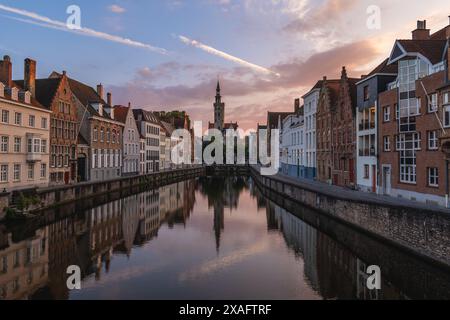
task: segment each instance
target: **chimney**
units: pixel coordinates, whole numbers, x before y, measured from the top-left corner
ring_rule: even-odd
[[[97,85],[97,93],[100,97],[102,100],[104,97],[104,89],[102,84],[98,84],[100,85]]]
[[[347,73],[346,68],[344,65],[342,68],[342,72],[341,77],[342,79],[346,79],[347,77]]]
[[[417,20],[417,29],[412,32],[412,39],[415,40],[430,40],[430,29],[427,29],[426,24],[426,20],[421,21],[420,19],[418,22]]]
[[[111,106],[112,108],[112,94],[108,92],[107,95],[107,105]]]
[[[300,108],[300,99],[295,99],[294,110],[295,113],[298,114],[299,114]]]
[[[110,118],[113,120],[115,120],[115,109],[112,105],[110,108]]]
[[[1,61],[0,62],[0,81],[6,86],[4,87],[11,88],[12,86],[12,65],[11,60],[9,56],[5,55]]]
[[[32,97],[35,98],[36,96],[36,61],[28,58],[24,60],[24,89],[30,92]]]

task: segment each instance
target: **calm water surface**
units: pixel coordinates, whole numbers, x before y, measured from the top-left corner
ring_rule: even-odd
[[[0,298],[7,299],[259,299],[403,299],[449,298],[450,292],[448,273],[333,222],[312,218],[321,227],[310,225],[263,197],[251,180],[243,178],[205,178],[175,184],[110,202],[87,210],[71,209],[75,212],[64,219],[60,213],[50,213],[44,222],[0,227]],[[368,291],[365,285],[367,277],[364,272],[369,264],[379,264],[383,273],[383,288],[379,291]],[[82,291],[68,291],[66,284],[66,268],[70,265],[79,265],[82,271]]]

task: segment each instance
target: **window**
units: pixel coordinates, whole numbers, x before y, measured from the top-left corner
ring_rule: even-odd
[[[40,173],[40,177],[42,178],[46,178],[47,174],[47,165],[43,163],[41,165]]]
[[[369,86],[365,86],[364,89],[364,101],[368,101],[370,98],[369,90]]]
[[[14,140],[14,152],[16,153],[20,153],[21,151],[21,145],[22,139],[19,137],[15,137]]]
[[[8,165],[0,165],[0,182],[8,182]]]
[[[429,112],[436,112],[438,109],[438,100],[437,102],[438,95],[436,94],[432,94],[429,99],[428,113]]]
[[[439,185],[438,168],[428,168],[428,182],[429,186],[434,187],[438,187]]]
[[[28,153],[32,153],[33,151],[33,139],[28,139],[27,146],[27,151]]]
[[[364,165],[364,179],[369,179],[370,177],[370,166],[368,165]]]
[[[428,134],[428,149],[431,150],[437,150],[438,148],[438,132],[436,131],[429,131]]]
[[[9,123],[9,111],[7,110],[2,110],[1,115],[1,122],[5,123]]]
[[[47,119],[48,118],[41,118],[41,128],[43,129],[47,129],[48,124],[46,123],[48,122]]]
[[[16,111],[15,115],[15,119],[14,121],[15,125],[22,125],[22,115],[21,113],[17,113]]]
[[[385,136],[384,139],[384,151],[387,152],[391,151],[390,141],[390,137],[389,136]]]
[[[41,140],[41,152],[42,154],[46,154],[47,152],[47,140]]]
[[[443,107],[444,119],[444,126],[446,127],[450,127],[450,105],[447,105]]]
[[[19,164],[14,164],[13,177],[14,181],[20,181],[21,173],[21,165]]]
[[[33,151],[35,153],[40,153],[41,151],[40,144],[41,140],[39,139],[33,139],[34,146]]]
[[[420,150],[420,142],[421,142],[419,133],[410,133],[406,134],[400,134],[397,138],[397,150],[400,154],[400,182],[404,183],[415,184],[417,180],[416,170],[417,154],[417,150]]]
[[[94,141],[98,141],[98,129],[95,127],[93,131],[93,139]]]
[[[32,164],[28,164],[28,179],[32,180],[33,178],[34,180],[34,164],[30,163]]]
[[[443,96],[443,104],[449,104],[450,102],[450,93],[448,92],[446,93],[444,93]]]
[[[389,122],[390,120],[390,107],[388,106],[383,108],[383,118],[384,122]]]
[[[7,153],[9,149],[9,137],[7,136],[1,136],[0,143],[0,152],[5,153]]]
[[[35,117],[34,115],[30,115],[29,118],[29,126],[31,127],[35,127]]]

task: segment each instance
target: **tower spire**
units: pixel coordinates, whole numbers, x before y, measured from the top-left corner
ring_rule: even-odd
[[[221,90],[220,85],[220,81],[218,78],[216,92],[218,96],[220,96]]]

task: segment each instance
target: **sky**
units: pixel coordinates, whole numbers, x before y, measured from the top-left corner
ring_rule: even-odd
[[[325,76],[332,78],[339,77],[342,67],[346,66],[349,76],[356,77],[366,74],[388,56],[396,39],[409,39],[418,19],[426,19],[432,32],[449,25],[450,0],[408,1],[407,7],[404,0],[134,0],[57,0],[0,0],[0,56],[10,55],[12,59],[14,79],[23,78],[23,60],[29,56],[37,61],[38,77],[46,78],[54,71],[67,71],[69,76],[92,86],[102,83],[112,94],[114,104],[132,105],[150,110],[186,110],[193,120],[213,121],[213,105],[217,80],[221,81],[222,95],[226,105],[226,122],[238,122],[244,130],[256,128],[257,123],[266,123],[267,111],[291,111],[294,107],[294,100],[309,91],[314,84]],[[65,23],[74,11],[66,12],[73,4],[80,8],[81,30],[70,30]],[[379,22],[369,29],[367,20]]]

